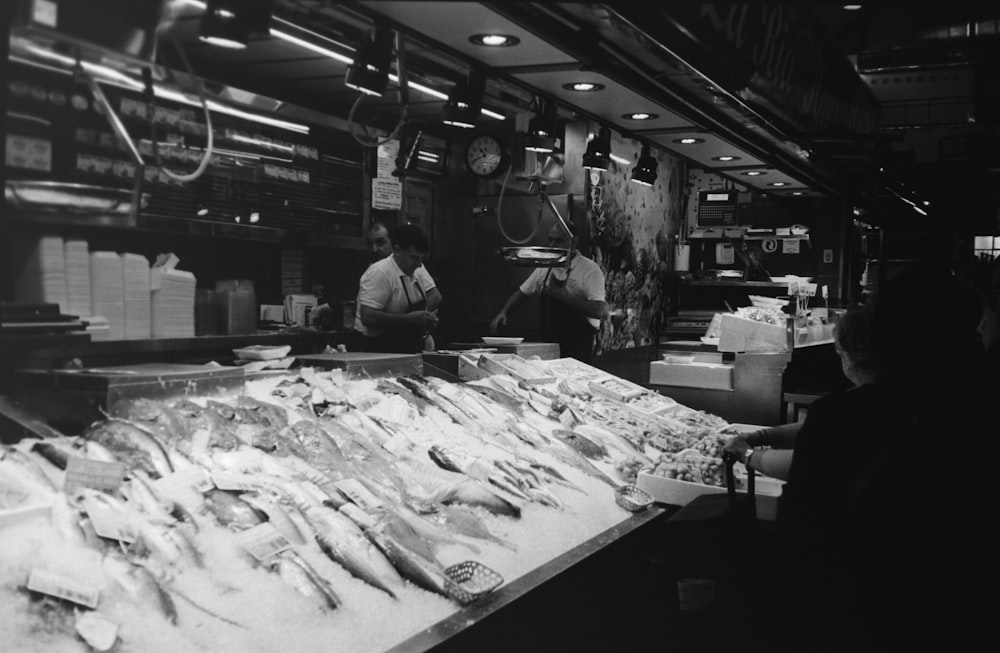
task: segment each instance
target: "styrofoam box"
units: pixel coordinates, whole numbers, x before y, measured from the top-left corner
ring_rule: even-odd
[[[744,352],[787,351],[788,338],[785,326],[774,325],[729,314],[723,314],[721,319],[720,338],[718,350],[722,352]]]
[[[653,385],[664,385],[723,390],[733,390],[733,365],[720,363],[701,363],[697,362],[685,363],[654,361],[650,363],[649,376],[649,383]]]
[[[646,492],[657,502],[673,505],[684,506],[696,497],[706,494],[723,494],[727,492],[726,488],[664,477],[640,471],[637,478],[637,487]],[[755,478],[755,495],[759,517],[773,519],[777,509],[777,498],[781,493],[783,482],[769,477],[763,477],[758,474]]]

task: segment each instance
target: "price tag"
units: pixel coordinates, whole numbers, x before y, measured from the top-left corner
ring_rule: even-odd
[[[373,494],[356,479],[345,479],[340,481],[335,482],[334,485],[349,498],[365,510],[374,510],[380,508],[383,504],[380,499]]]
[[[126,516],[119,513],[112,508],[92,498],[88,498],[83,501],[83,506],[97,534],[101,537],[120,541],[127,544],[133,543],[136,539],[135,529],[128,521]]]
[[[214,484],[207,471],[200,467],[193,466],[168,474],[154,481],[154,485],[159,492],[168,497],[174,498],[179,494],[192,493],[201,494],[213,488]]]
[[[99,599],[99,591],[76,581],[56,573],[40,569],[35,569],[31,572],[27,585],[28,590],[67,600],[92,609],[96,609]]]
[[[57,28],[58,18],[58,3],[53,0],[36,0],[32,4],[32,20],[40,24],[53,28]]]
[[[260,484],[256,482],[254,477],[247,474],[220,471],[211,473],[211,479],[215,486],[220,490],[241,491],[252,491],[258,488]]]
[[[377,520],[353,503],[345,503],[339,510],[345,515],[362,528],[371,528],[376,525]]]
[[[236,538],[240,545],[244,548],[257,560],[261,562],[275,555],[292,547],[291,542],[269,522],[265,522],[236,534]]]
[[[126,472],[126,464],[119,462],[109,462],[94,460],[74,456],[69,458],[67,463],[63,490],[69,494],[80,488],[90,488],[98,490],[115,490],[119,488]]]
[[[415,448],[415,444],[408,437],[401,433],[399,433],[387,441],[382,444],[382,447],[391,453],[398,455],[401,453],[410,451]]]
[[[814,283],[803,283],[802,294],[811,297],[816,295],[817,291],[818,284]]]

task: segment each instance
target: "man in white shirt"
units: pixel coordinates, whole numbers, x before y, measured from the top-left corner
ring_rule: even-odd
[[[373,263],[362,276],[358,295],[355,328],[361,336],[357,349],[363,351],[414,353],[424,350],[424,339],[438,322],[437,313],[442,297],[430,275],[421,266],[429,250],[428,240],[418,226],[408,224],[396,228],[391,240],[392,254]],[[373,253],[377,250],[373,242]]]
[[[530,296],[538,296],[540,303],[541,335],[544,342],[557,342],[560,346],[560,355],[588,362],[593,358],[600,323],[607,311],[605,296],[605,277],[597,263],[579,253],[576,247],[576,238],[557,224],[550,230],[548,239],[551,247],[566,248],[571,250],[568,266],[563,268],[536,268],[520,287],[508,299],[491,324],[493,334],[507,322],[507,314]]]

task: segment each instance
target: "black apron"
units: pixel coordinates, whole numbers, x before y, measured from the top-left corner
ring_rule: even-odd
[[[571,357],[584,362],[590,362],[593,358],[597,332],[586,317],[575,311],[563,303],[552,299],[544,294],[544,289],[548,284],[552,269],[548,269],[542,284],[542,292],[539,296],[541,334],[543,342],[555,342],[560,345],[560,357]]]
[[[370,336],[360,335],[358,351],[386,353],[418,353],[423,351],[427,331],[421,326],[402,326],[387,330],[384,334],[377,336]],[[412,282],[419,296],[412,298],[407,288],[408,284],[405,275],[401,280],[403,289],[406,296],[408,305],[407,312],[426,310],[426,298],[424,292],[418,283]]]

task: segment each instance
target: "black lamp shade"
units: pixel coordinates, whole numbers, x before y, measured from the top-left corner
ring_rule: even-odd
[[[201,20],[199,39],[203,41],[215,45],[235,49],[243,49],[247,47],[251,26],[251,21],[244,5],[238,0],[209,0]]]
[[[470,129],[476,127],[482,104],[482,98],[485,87],[485,78],[472,71],[467,80],[455,85],[443,109],[442,121],[446,124],[453,126]]]
[[[531,118],[524,142],[524,148],[529,151],[548,153],[556,150],[558,137],[557,130],[555,106],[538,99],[536,103],[538,108],[536,114]]]
[[[611,136],[609,128],[601,127],[597,136],[588,143],[586,151],[583,157],[583,166],[588,169],[607,170],[610,164],[611,144]]]
[[[652,186],[657,178],[657,169],[658,165],[656,159],[651,156],[649,147],[644,145],[642,148],[640,157],[632,171],[631,178],[633,182],[648,186]]]
[[[364,42],[357,50],[355,60],[347,69],[345,79],[345,85],[366,94],[380,96],[384,94],[387,83],[392,56],[393,35],[391,30],[384,28],[376,28],[373,38]]]

